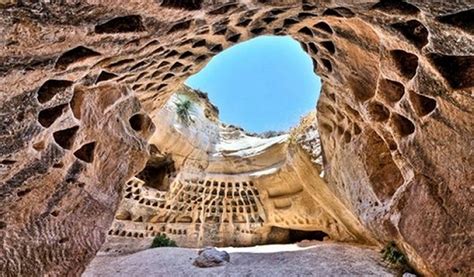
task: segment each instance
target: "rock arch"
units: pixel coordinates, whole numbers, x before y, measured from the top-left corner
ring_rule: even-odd
[[[160,121],[151,114],[163,106],[177,87],[189,76],[199,70],[214,55],[234,44],[263,34],[292,35],[313,58],[315,70],[324,81],[315,124],[319,126],[326,187],[361,224],[363,235],[382,244],[393,239],[407,253],[411,263],[422,273],[443,275],[469,272],[468,262],[473,224],[470,203],[472,176],[472,143],[473,101],[474,39],[469,15],[473,8],[469,1],[433,5],[422,1],[367,1],[356,5],[340,0],[338,6],[310,1],[238,1],[215,5],[208,1],[168,1],[144,5],[123,5],[129,0],[101,6],[85,2],[75,6],[47,4],[46,16],[36,16],[35,4],[0,6],[1,22],[7,43],[2,45],[0,92],[2,121],[0,141],[0,166],[0,214],[1,270],[7,274],[47,274],[80,273],[103,242],[119,200],[120,186],[143,168],[149,154],[148,134],[154,131],[154,124],[143,125],[147,130],[135,131],[128,120],[136,114],[149,114],[154,122]],[[92,32],[106,22],[114,22],[114,17],[121,21],[133,19],[137,27],[111,32]],[[74,140],[64,148],[55,144],[53,133],[75,127]],[[94,144],[93,158],[85,162],[74,155],[82,146]],[[43,93],[48,80],[67,80],[57,86],[53,93]],[[41,28],[32,30],[28,26],[10,19],[16,16]],[[110,73],[104,82],[96,82],[104,72]],[[45,34],[56,30],[58,35],[50,39]],[[17,28],[25,28],[30,32],[16,33]],[[305,191],[312,192],[312,187],[304,187]],[[304,152],[313,147],[309,142]]]

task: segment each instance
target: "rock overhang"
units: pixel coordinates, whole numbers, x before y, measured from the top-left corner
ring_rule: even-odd
[[[6,201],[17,204],[2,207],[2,231],[7,233],[6,244],[14,248],[12,238],[22,234],[13,227],[50,226],[59,220],[54,211],[48,216],[44,207],[30,199],[53,196],[60,210],[69,196],[77,191],[63,185],[47,185],[50,194],[38,191],[47,178],[77,180],[87,188],[103,185],[110,195],[106,219],[78,214],[73,224],[39,234],[37,239],[47,243],[43,251],[67,262],[56,268],[51,263],[33,264],[34,258],[14,251],[8,252],[6,272],[15,272],[19,263],[27,273],[33,267],[41,272],[79,272],[104,240],[103,233],[117,203],[119,186],[142,168],[148,154],[143,144],[133,160],[140,161],[141,166],[124,158],[117,159],[110,142],[89,145],[109,127],[120,142],[135,147],[147,139],[128,127],[114,128],[111,120],[103,119],[94,109],[100,111],[114,99],[114,89],[102,87],[103,83],[128,86],[133,92],[126,101],[118,100],[123,105],[130,103],[131,107],[120,110],[122,126],[128,126],[130,117],[143,111],[152,117],[154,111],[159,110],[185,78],[200,69],[212,56],[233,44],[263,34],[288,34],[301,41],[303,47],[313,58],[315,70],[323,78],[323,90],[318,105],[317,125],[320,131],[325,178],[331,192],[363,225],[371,237],[381,242],[395,240],[408,254],[410,260],[418,270],[427,274],[467,273],[468,267],[464,261],[469,254],[465,244],[473,225],[469,215],[469,194],[466,190],[470,178],[469,138],[473,132],[468,122],[472,122],[472,98],[473,38],[468,15],[472,13],[472,6],[468,1],[435,5],[421,1],[362,1],[357,4],[342,2],[337,6],[308,1],[301,5],[299,1],[273,1],[266,3],[251,1],[212,5],[206,1],[164,1],[164,8],[156,4],[138,5],[132,2],[95,6],[86,2],[76,6],[48,5],[43,17],[34,6],[10,6],[2,10],[6,43],[2,45],[3,52],[0,84],[3,114],[2,187]],[[81,262],[73,264],[52,249],[63,249],[69,253],[80,250],[60,238],[75,229],[76,240],[85,239],[94,245]],[[133,20],[136,29],[105,28],[106,32],[95,33],[94,28],[114,18]],[[88,94],[103,90],[104,100],[91,100],[85,105],[91,112],[83,113],[81,90]],[[117,163],[109,161],[113,155],[121,164],[122,174],[117,184],[108,178],[117,172]],[[76,144],[65,138],[77,124],[81,127],[74,134]],[[33,211],[19,212],[26,201],[36,207]],[[86,226],[103,226],[91,237]],[[98,131],[95,120],[111,123]],[[59,246],[46,240],[47,236],[58,237]],[[437,249],[442,255],[432,257],[432,249]],[[12,262],[16,256],[24,256],[19,262]],[[307,149],[320,147],[308,142]],[[77,83],[86,87],[76,89]],[[11,18],[22,18],[19,23]],[[103,168],[94,174],[94,168]],[[87,201],[77,207],[86,207]]]

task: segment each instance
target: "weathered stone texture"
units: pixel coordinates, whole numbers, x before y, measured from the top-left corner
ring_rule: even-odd
[[[472,169],[474,58],[473,5],[471,1],[302,1],[240,1],[215,4],[211,1],[90,1],[57,2],[51,1],[0,1],[0,204],[0,271],[8,275],[55,274],[78,274],[92,258],[104,240],[119,200],[120,189],[127,180],[142,170],[148,158],[148,140],[164,130],[153,126],[161,124],[157,114],[184,80],[201,69],[211,57],[232,45],[265,34],[292,35],[312,57],[315,71],[323,79],[323,87],[317,108],[317,121],[321,142],[324,182],[313,172],[304,170],[316,157],[313,149],[317,144],[306,141],[299,155],[288,152],[288,165],[307,181],[302,190],[318,205],[327,208],[331,216],[345,219],[341,226],[358,237],[383,244],[392,239],[407,253],[410,261],[417,270],[428,275],[468,275],[472,273],[473,209]],[[203,139],[199,147],[181,149],[184,153],[196,149],[205,152],[212,143]],[[331,207],[322,195],[334,195],[338,207]],[[204,160],[195,162],[191,169],[209,162]],[[166,148],[168,142],[163,141],[157,146]],[[222,172],[216,162],[213,171]]]

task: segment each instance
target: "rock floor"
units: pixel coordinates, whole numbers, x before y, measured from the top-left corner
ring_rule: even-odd
[[[150,249],[127,255],[115,256],[100,254],[95,258],[83,274],[84,277],[95,276],[223,276],[270,276],[274,277],[283,276],[395,276],[394,272],[383,265],[380,261],[380,255],[375,249],[354,245],[326,242],[322,242],[307,247],[301,248],[295,245],[272,245],[247,248],[218,248],[230,252],[230,263],[223,266],[211,268],[195,268],[192,263],[197,254],[198,249],[174,248],[160,248]]]

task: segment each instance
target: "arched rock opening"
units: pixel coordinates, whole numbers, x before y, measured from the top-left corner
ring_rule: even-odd
[[[326,194],[318,194],[312,185],[293,186],[289,191],[272,191],[275,212],[272,220],[285,222],[285,209],[294,204],[287,196],[302,192],[309,195],[308,203],[321,203],[322,208],[338,216],[349,215],[357,221],[333,222],[331,226],[345,226],[347,232],[380,244],[394,240],[401,246],[416,269],[425,274],[468,274],[470,249],[466,245],[472,225],[469,209],[469,186],[472,176],[470,149],[473,117],[471,99],[474,44],[469,18],[473,5],[468,1],[458,1],[455,6],[446,1],[435,6],[419,1],[389,1],[381,0],[354,5],[351,1],[338,1],[339,6],[295,1],[240,1],[228,4],[212,4],[208,1],[163,1],[162,5],[153,1],[144,6],[128,6],[119,1],[106,7],[83,3],[74,6],[51,4],[41,12],[51,12],[58,16],[35,16],[22,10],[38,10],[27,3],[1,10],[1,23],[7,39],[2,58],[0,87],[3,104],[0,109],[2,116],[0,157],[16,163],[2,163],[0,181],[1,220],[2,256],[8,262],[0,264],[0,269],[7,274],[79,274],[102,244],[119,200],[119,192],[124,183],[143,169],[149,155],[147,138],[130,128],[129,118],[138,113],[148,114],[155,124],[160,120],[152,115],[165,105],[177,86],[203,66],[212,56],[233,44],[263,34],[290,35],[299,40],[312,57],[315,69],[324,82],[314,126],[320,126],[321,144],[308,142],[306,149],[321,147],[325,182],[316,182]],[[93,33],[94,26],[105,18],[141,15],[143,27],[106,35]],[[61,139],[55,144],[52,133],[80,125],[73,142]],[[79,149],[95,141],[93,159],[83,163]],[[397,176],[391,184],[376,183],[379,166],[387,170],[387,175]],[[103,70],[118,76],[104,82],[93,84]],[[17,34],[19,23],[8,19],[17,15],[30,24],[21,25],[27,30]],[[159,217],[148,219],[132,214],[130,218],[136,222],[165,220]],[[37,92],[49,80],[66,80],[74,83],[51,83],[41,91],[39,102]],[[141,238],[144,233],[123,231],[124,236]],[[294,159],[295,169],[302,168],[308,160]],[[287,225],[307,224],[304,218],[296,218]],[[91,20],[89,10],[95,10],[101,20]],[[331,194],[339,205],[333,206],[325,200]],[[184,20],[189,22],[174,30],[170,27]],[[178,235],[184,231],[176,228],[165,231]],[[32,241],[45,242],[41,248],[33,247]],[[133,197],[147,205],[147,200],[131,193]],[[54,28],[68,21],[68,27],[60,30]],[[236,215],[235,221],[245,220]],[[188,218],[175,219],[187,222]]]

